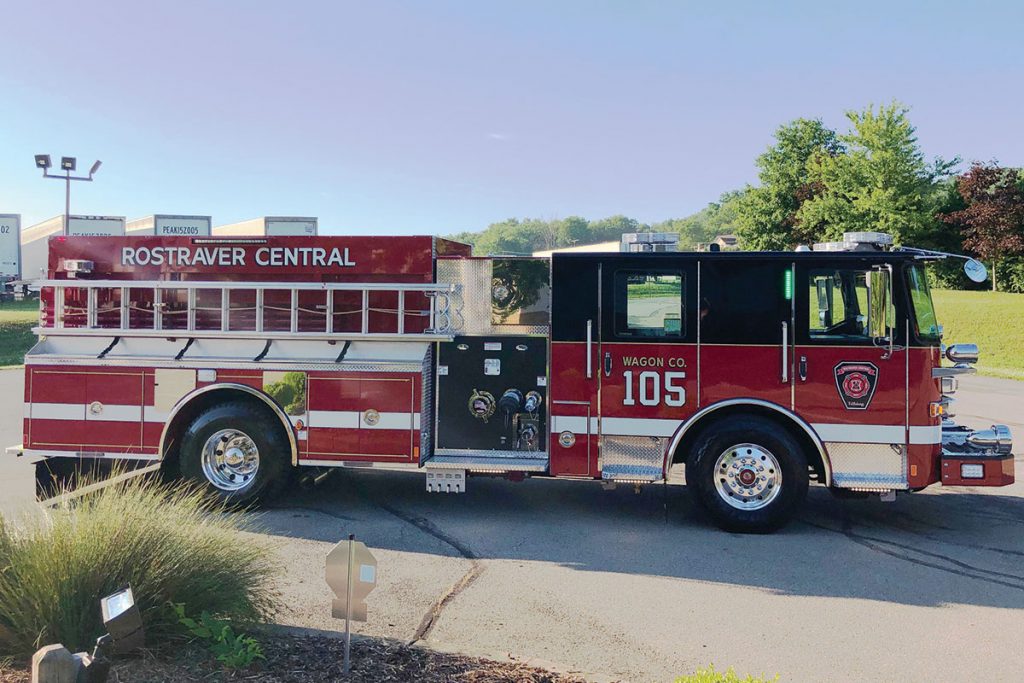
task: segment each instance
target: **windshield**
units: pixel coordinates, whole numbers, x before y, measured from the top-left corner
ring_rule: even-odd
[[[940,337],[940,329],[935,312],[925,272],[922,266],[914,265],[908,271],[908,283],[913,306],[915,330],[920,339],[939,341]]]

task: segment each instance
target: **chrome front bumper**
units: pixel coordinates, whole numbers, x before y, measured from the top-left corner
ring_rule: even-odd
[[[944,486],[1005,486],[1014,483],[1014,463],[1012,434],[1006,425],[994,425],[989,429],[973,430],[945,420],[942,429],[941,481]]]

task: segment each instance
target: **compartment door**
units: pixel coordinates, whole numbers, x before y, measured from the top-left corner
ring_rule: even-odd
[[[550,473],[555,476],[598,477],[598,401],[600,381],[601,325],[600,287],[602,274],[600,260],[591,256],[554,254],[552,259],[551,355],[549,396],[550,434]]]

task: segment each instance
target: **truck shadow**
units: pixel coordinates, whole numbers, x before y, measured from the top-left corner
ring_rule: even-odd
[[[812,488],[805,511],[781,532],[763,536],[726,533],[712,526],[691,503],[684,485],[648,486],[635,493],[631,485],[607,491],[592,483],[540,479],[517,484],[494,478],[472,478],[464,495],[427,494],[421,476],[340,471],[316,490],[291,490],[275,507],[266,510],[260,523],[268,534],[334,543],[352,532],[372,547],[398,551],[460,555],[486,560],[511,560],[555,563],[581,571],[612,572],[745,586],[781,594],[864,599],[925,606],[959,603],[1024,609],[1024,498],[999,493],[939,490],[900,496],[894,504],[870,500],[838,500],[822,487]],[[298,525],[294,518],[300,514],[308,520]],[[424,533],[411,533],[410,524]]]

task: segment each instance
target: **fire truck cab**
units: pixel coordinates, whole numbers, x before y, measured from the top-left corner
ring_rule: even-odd
[[[110,237],[54,238],[50,244],[50,280],[44,282],[38,344],[26,356],[24,444],[13,450],[38,458],[41,481],[73,462],[130,461],[202,482],[228,501],[247,502],[271,496],[300,468],[382,468],[425,473],[427,491],[461,493],[472,476],[549,477],[643,484],[666,481],[677,465],[709,517],[725,529],[753,532],[776,530],[798,510],[812,481],[839,491],[893,495],[930,486],[1002,486],[1014,482],[1012,442],[1005,425],[975,432],[954,424],[950,409],[958,375],[973,372],[978,350],[970,344],[944,348],[923,266],[935,253],[891,248],[886,235],[858,232],[837,243],[794,252],[554,253],[550,258],[472,256],[468,246],[433,237],[266,237],[252,238]]]

